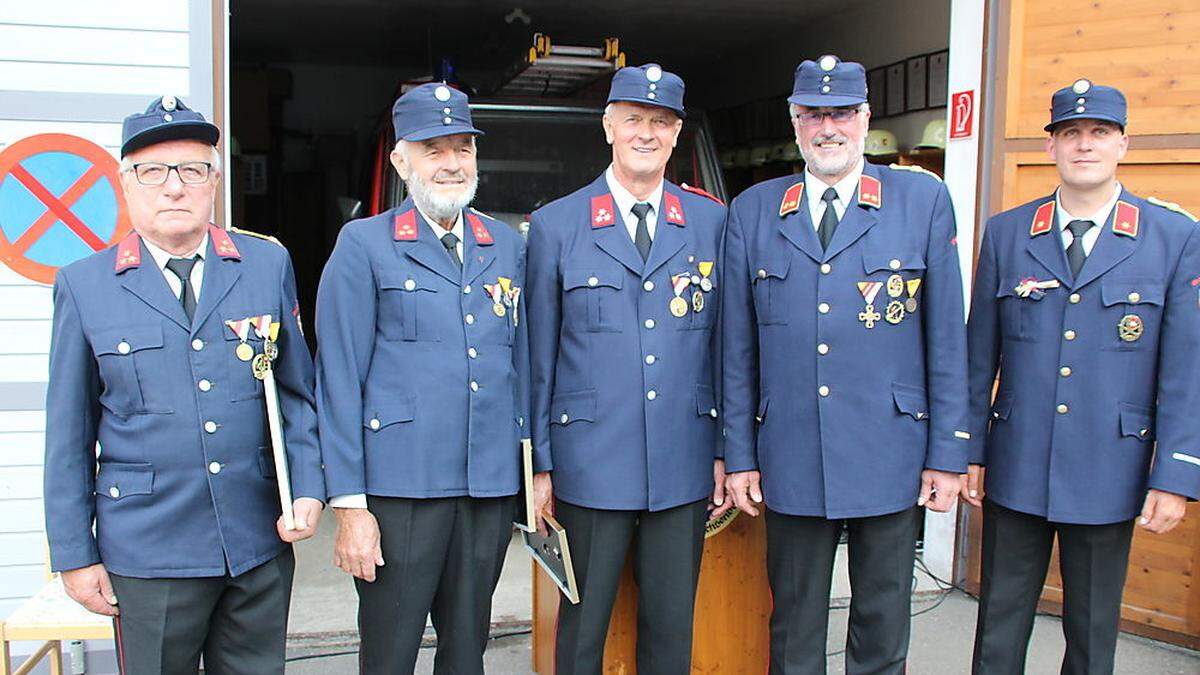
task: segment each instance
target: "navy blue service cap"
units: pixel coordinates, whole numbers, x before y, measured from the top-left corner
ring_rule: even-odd
[[[187,107],[182,100],[174,96],[165,95],[152,102],[143,113],[136,113],[125,118],[123,124],[122,134],[121,157],[142,148],[164,141],[186,139],[201,141],[213,146],[217,144],[220,133],[218,128],[206,120],[202,114]]]
[[[641,66],[620,68],[613,76],[607,102],[610,103],[619,101],[636,103],[666,108],[674,112],[681,118],[686,116],[683,102],[685,87],[683,80],[678,76],[665,70],[658,64],[650,63]]]
[[[789,103],[813,108],[826,107],[842,107],[858,105],[867,101],[867,89],[865,68],[857,62],[844,62],[834,55],[824,55],[815,61],[806,60],[799,64],[795,72],[792,95],[788,99]]]
[[[1127,121],[1127,104],[1125,96],[1116,88],[1094,84],[1089,79],[1080,78],[1072,84],[1057,91],[1053,94],[1050,111],[1052,117],[1044,129],[1050,133],[1058,123],[1078,119],[1091,119],[1108,121],[1119,125],[1123,131]]]
[[[437,137],[464,133],[478,135],[484,134],[473,126],[468,99],[466,94],[444,83],[426,83],[412,89],[398,98],[392,109],[392,117],[396,140],[421,141]]]

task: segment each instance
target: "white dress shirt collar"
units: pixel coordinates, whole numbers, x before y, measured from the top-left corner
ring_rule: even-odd
[[[806,168],[804,173],[805,185],[805,191],[810,215],[814,228],[818,228],[825,209],[825,203],[822,198],[827,188],[833,187],[837,195],[837,199],[834,203],[835,211],[840,221],[853,197],[863,173],[864,165],[864,160],[860,160],[855,167],[844,177],[831,186],[814,175]]]
[[[631,238],[635,238],[637,218],[632,211],[633,206],[644,200],[639,200],[623,186],[619,182],[616,178],[611,165],[605,171],[605,180],[614,199],[616,210],[621,214]],[[665,181],[661,180],[645,201],[650,204],[651,208],[647,215],[647,227],[652,241],[655,235],[658,211],[662,198]]]

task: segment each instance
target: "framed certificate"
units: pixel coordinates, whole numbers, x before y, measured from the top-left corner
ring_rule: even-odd
[[[881,67],[867,72],[868,96],[868,102],[873,114],[882,115],[886,114],[885,106],[886,94],[886,78],[887,74],[885,68]]]
[[[905,62],[906,76],[906,103],[905,110],[914,111],[926,108],[927,96],[927,56],[912,57]]]
[[[551,516],[545,516],[548,532],[546,537],[536,530],[523,533],[524,543],[529,552],[569,601],[573,604],[579,604],[579,595],[565,529]]]
[[[518,509],[514,523],[517,528],[525,532],[535,531],[537,527],[537,521],[533,490],[533,465],[531,440],[523,438],[521,442],[522,462],[522,481],[521,488],[518,498]]]
[[[928,82],[927,86],[928,96],[927,103],[929,107],[938,107],[947,105],[948,99],[948,50],[932,54],[928,57],[927,78]]]
[[[905,100],[906,89],[905,80],[906,66],[905,61],[886,66],[886,91],[885,114],[889,116],[901,114],[906,111]]]

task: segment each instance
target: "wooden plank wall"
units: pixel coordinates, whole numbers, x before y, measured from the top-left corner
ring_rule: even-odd
[[[1052,192],[1058,176],[1044,149],[1050,97],[1055,90],[1081,77],[1120,88],[1129,100],[1130,151],[1118,176],[1133,193],[1175,201],[1194,213],[1200,213],[1200,5],[1194,0],[998,0],[988,41],[996,47],[995,77],[990,92],[994,105],[993,119],[985,120],[989,196],[982,208],[985,216]],[[1192,504],[1183,525],[1164,537],[1139,531],[1135,536],[1122,612],[1123,629],[1196,648],[1200,647],[1200,505]],[[1042,601],[1044,610],[1061,611],[1061,585],[1054,556]],[[969,530],[973,544],[968,559],[968,583],[977,589],[980,522],[979,513],[973,513]]]

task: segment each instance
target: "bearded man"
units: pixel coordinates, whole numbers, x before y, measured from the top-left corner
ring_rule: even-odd
[[[468,207],[477,188],[476,137],[466,95],[444,84],[430,83],[405,92],[392,108],[397,143],[389,159],[411,194],[398,208],[345,224],[322,277],[317,300],[318,371],[317,398],[328,493],[338,521],[334,564],[354,576],[359,599],[360,669],[364,674],[412,672],[429,614],[438,636],[434,673],[482,673],[492,599],[510,537],[520,473],[519,444],[525,432],[527,378],[524,310],[520,296],[524,281],[523,239],[506,225]]]

